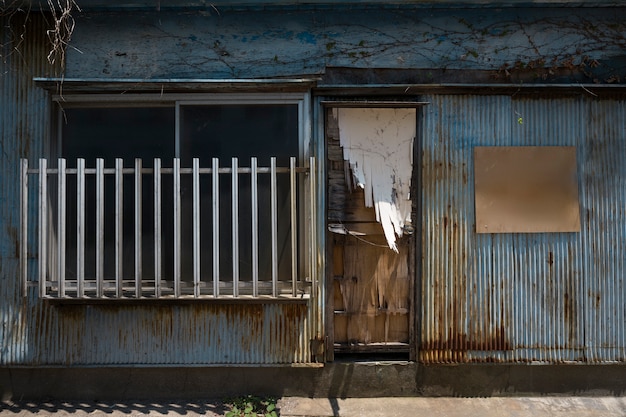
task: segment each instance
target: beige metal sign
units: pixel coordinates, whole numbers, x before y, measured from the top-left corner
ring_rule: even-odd
[[[474,153],[476,233],[526,233],[549,232],[580,232],[580,221],[575,147],[475,147]]]

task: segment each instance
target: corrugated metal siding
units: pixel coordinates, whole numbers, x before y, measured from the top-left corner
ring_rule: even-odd
[[[10,31],[8,19],[3,18],[0,36],[2,46],[0,111],[0,365],[193,365],[222,364],[277,364],[310,362],[308,304],[268,304],[108,305],[82,305],[64,306],[45,303],[37,299],[35,288],[31,288],[29,296],[23,299],[20,293],[18,255],[19,221],[19,159],[27,156],[32,162],[45,155],[50,126],[48,101],[45,92],[32,84],[33,77],[52,76],[46,58],[48,51],[45,22],[39,15],[31,14],[24,30],[15,16]],[[35,271],[36,247],[29,248],[29,271]],[[19,52],[15,52],[13,40],[19,40],[22,32],[26,41],[20,44]],[[31,212],[29,233],[35,233],[35,215]],[[29,242],[37,242],[32,235]]]
[[[305,304],[191,304],[187,305],[132,306],[100,305],[58,306],[40,318],[42,325],[36,333],[41,347],[31,359],[33,364],[88,365],[116,365],[120,364],[155,365],[262,364],[284,364],[310,362],[308,352],[299,346],[308,346],[305,335],[307,309]]]
[[[582,183],[586,210],[582,212],[586,222],[588,237],[585,243],[587,255],[586,260],[583,264],[583,274],[588,276],[585,292],[585,332],[587,339],[586,354],[590,361],[624,360],[626,347],[626,289],[625,285],[626,271],[626,97],[617,102],[599,101],[592,100],[588,106],[586,154]]]
[[[513,361],[624,361],[626,345],[625,320],[624,254],[626,247],[626,136],[624,99],[500,96],[435,96],[424,98],[432,103],[425,110],[422,129],[423,169],[423,299],[420,359],[426,362]],[[20,298],[17,251],[18,247],[19,158],[26,156],[32,161],[45,153],[49,123],[46,95],[32,84],[32,76],[49,76],[44,20],[33,14],[20,53],[12,53],[7,18],[2,19],[3,60],[0,64],[0,176],[0,365],[57,365],[267,363],[308,362],[310,329],[304,304],[228,305],[224,304],[91,306],[59,306],[40,302],[33,291],[27,299]],[[567,145],[578,147],[582,232],[574,234],[475,235],[474,225],[472,148],[478,145]],[[72,51],[74,76],[103,76],[108,58],[117,60],[109,76],[159,74],[136,64],[124,67],[133,54],[113,54],[108,46],[117,35],[134,43],[117,43],[131,50],[152,51],[124,35],[134,26],[117,23],[121,30],[103,37],[100,24],[115,22],[116,16],[104,16],[97,22],[82,21],[82,45],[101,46],[91,57]],[[320,40],[316,57],[285,64],[276,60],[275,48],[265,48],[265,75],[320,71],[330,54],[343,57],[333,63],[355,65],[349,54],[334,54],[331,43]],[[304,40],[319,32],[320,39],[344,23],[336,14],[320,33],[313,18],[302,15]],[[160,47],[173,63],[181,63],[178,41],[189,38],[188,30],[169,20],[175,35],[168,47]],[[211,59],[206,71],[182,69],[178,74],[164,59],[160,65],[166,75],[220,74],[221,59]],[[376,39],[380,31],[367,32],[353,31],[351,49],[362,39]],[[423,56],[411,53],[414,42],[388,53],[394,57]],[[306,51],[287,33],[283,52]],[[199,18],[194,25],[214,45],[215,34]],[[440,65],[427,53],[424,60],[405,64],[419,67]],[[248,55],[237,55],[237,67],[259,69],[249,65]],[[396,14],[386,14],[385,23],[397,31]],[[406,21],[402,33],[415,34],[415,21]],[[233,20],[222,25],[236,33],[242,24]],[[145,64],[155,64],[154,55],[143,55]],[[262,40],[273,45],[280,35],[266,37]],[[149,21],[144,29],[150,34],[156,30]],[[366,21],[381,20],[377,10]],[[378,60],[388,62],[387,55],[373,54]],[[29,248],[30,257],[36,256],[36,248]],[[234,50],[249,51],[250,44],[242,47]],[[195,54],[195,47],[180,53]]]
[[[18,363],[24,360],[28,354],[28,345],[33,336],[29,330],[34,323],[30,311],[37,308],[21,298],[18,270],[19,210],[19,159],[23,157],[33,158],[42,154],[48,127],[48,118],[46,94],[34,86],[32,77],[53,75],[46,58],[48,50],[45,22],[41,15],[31,14],[26,22],[22,13],[1,17],[0,39],[2,43],[2,58],[0,64],[0,82],[2,86],[0,95],[0,363]],[[29,257],[36,256],[35,248],[28,248]]]
[[[626,351],[625,320],[624,251],[626,247],[626,139],[624,98],[597,99],[577,97],[433,96],[426,99],[432,103],[425,110],[422,129],[423,177],[422,291],[423,300],[420,360],[431,363],[488,361],[549,362],[577,361],[590,362],[624,361]],[[577,146],[577,152],[582,229],[580,233],[509,234],[475,234],[474,229],[473,146]]]

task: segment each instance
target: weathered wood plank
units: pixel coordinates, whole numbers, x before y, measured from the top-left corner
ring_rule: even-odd
[[[335,340],[353,343],[408,342],[408,319],[407,314],[410,310],[409,296],[410,282],[407,261],[408,247],[406,243],[400,247],[399,255],[390,250],[356,240],[354,244],[344,246],[344,275],[338,281],[345,314],[341,313],[335,315],[338,321],[335,328]]]

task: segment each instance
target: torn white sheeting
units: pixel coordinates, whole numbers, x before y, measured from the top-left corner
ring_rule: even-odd
[[[404,225],[411,222],[410,182],[412,171],[412,146],[416,133],[416,110],[404,108],[334,108],[334,116],[338,119],[340,143],[343,148],[344,159],[348,161],[357,184],[365,191],[365,207],[374,207],[377,221],[381,223],[389,247],[397,252],[396,237],[402,237]]]

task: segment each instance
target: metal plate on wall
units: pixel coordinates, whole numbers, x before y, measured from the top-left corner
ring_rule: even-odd
[[[575,147],[474,147],[476,229],[476,233],[529,233],[552,232],[580,232],[580,221]]]

